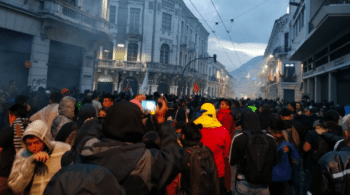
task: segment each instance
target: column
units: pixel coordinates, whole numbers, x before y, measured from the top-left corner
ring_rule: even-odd
[[[329,101],[337,102],[336,95],[337,89],[336,91],[337,87],[337,84],[336,86],[337,82],[336,73],[334,72],[330,72],[328,76],[329,76],[329,92],[328,97]]]
[[[321,81],[319,76],[315,76],[315,86],[314,84],[315,88],[315,93],[314,91],[315,95],[314,93],[315,98],[315,102],[319,102],[323,101],[321,99]]]
[[[83,64],[82,64],[80,80],[80,84],[79,88],[82,93],[86,90],[93,90],[94,74],[94,60],[93,62],[94,56],[94,50],[90,50],[85,52],[85,55],[83,59]]]
[[[40,36],[34,36],[32,42],[31,51],[32,49],[30,60],[32,64],[32,65],[29,69],[28,82],[28,86],[32,86],[35,91],[40,87],[42,87],[46,88],[47,77],[48,67],[49,52],[50,46],[50,41],[51,40],[47,39],[42,40]]]
[[[115,54],[116,54],[117,41],[114,37],[113,42],[113,49],[112,53],[113,51],[113,55],[112,59],[115,60],[116,58]]]

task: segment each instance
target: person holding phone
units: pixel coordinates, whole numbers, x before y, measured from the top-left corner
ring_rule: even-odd
[[[141,195],[158,194],[160,189],[164,189],[169,182],[173,180],[180,172],[181,156],[182,152],[180,147],[177,142],[177,138],[175,133],[169,125],[165,123],[165,114],[168,108],[164,99],[157,100],[162,103],[162,107],[157,106],[155,116],[154,114],[156,128],[155,129],[161,139],[159,149],[153,148],[148,149],[142,141],[142,139],[146,132],[146,129],[142,122],[143,113],[139,107],[133,103],[124,101],[116,104],[109,108],[105,119],[105,123],[101,124],[100,120],[92,119],[85,123],[81,128],[86,128],[90,135],[84,135],[83,138],[79,138],[80,142],[75,151],[82,156],[81,163],[86,164],[95,164],[108,168],[128,194],[137,194]],[[99,136],[101,131],[103,136]]]

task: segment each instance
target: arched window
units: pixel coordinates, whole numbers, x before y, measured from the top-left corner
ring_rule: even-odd
[[[162,44],[161,48],[160,57],[160,63],[167,64],[169,64],[169,60],[170,48],[168,44]]]
[[[138,44],[136,43],[129,43],[128,46],[127,61],[135,61],[133,62],[137,61],[138,51]]]

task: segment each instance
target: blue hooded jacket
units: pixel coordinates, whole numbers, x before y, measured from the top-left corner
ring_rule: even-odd
[[[290,163],[290,159],[288,158],[293,158],[300,162],[300,157],[297,151],[292,145],[291,143],[284,141],[277,146],[278,156],[278,161],[277,165],[273,167],[272,174],[272,181],[275,182],[279,182],[283,183],[292,179],[292,169]],[[287,152],[284,151],[284,146],[288,146],[289,151]]]

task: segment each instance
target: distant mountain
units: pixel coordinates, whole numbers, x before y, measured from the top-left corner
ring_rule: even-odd
[[[237,69],[234,70],[228,73],[234,77],[238,77],[242,72],[246,72],[250,70],[255,67],[258,63],[264,59],[264,57],[263,56],[259,56],[255,57],[250,60]]]
[[[229,74],[233,76],[232,81],[234,84],[234,88],[235,96],[240,98],[246,96],[251,98],[255,98],[261,96],[260,87],[264,84],[260,77],[261,71],[264,65],[264,57],[262,56],[258,56],[253,58],[249,61],[241,66],[241,67],[230,72]]]

